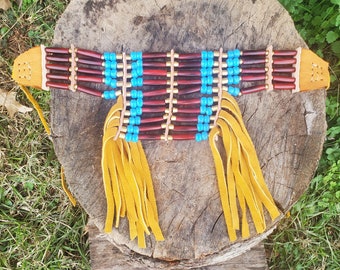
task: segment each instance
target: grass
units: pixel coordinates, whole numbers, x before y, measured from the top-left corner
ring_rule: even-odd
[[[340,71],[340,0],[327,1],[305,0],[292,1],[288,0],[280,0],[290,13],[300,34],[311,48],[331,63],[331,85],[326,102],[326,109],[328,128],[324,149],[317,172],[310,184],[309,188],[291,210],[291,215],[280,223],[277,229],[266,242],[266,247],[270,255],[269,261],[270,269],[340,269],[340,138],[339,87]]]
[[[36,113],[24,114],[17,114],[13,119],[9,118],[3,108],[0,114],[0,269],[89,269],[88,245],[85,228],[87,215],[79,208],[72,207],[60,187],[59,166],[51,142],[44,132]],[[340,130],[339,97],[340,56],[339,27],[340,23],[339,0],[322,1],[312,0],[281,0],[292,16],[300,33],[311,47],[331,63],[332,89],[327,100],[327,119],[329,127],[323,153],[317,173],[309,188],[291,211],[291,215],[284,220],[266,243],[266,248],[270,254],[269,263],[271,269],[340,269],[339,257],[340,239],[339,217],[340,207]],[[17,87],[11,80],[10,76],[13,60],[18,54],[35,45],[43,43],[47,45],[51,43],[55,23],[67,4],[68,0],[23,0],[21,7],[14,5],[12,9],[0,12],[1,21],[0,30],[0,88],[10,91],[18,91]],[[49,93],[36,91],[34,92],[48,118]],[[18,98],[20,102],[30,106],[19,91]]]
[[[13,119],[9,118],[3,108],[0,116],[0,236],[0,269],[89,269],[89,255],[87,238],[85,228],[87,216],[79,207],[72,208],[60,185],[59,165],[54,152],[52,144],[40,123],[36,113],[24,114],[16,114]],[[1,21],[1,27],[0,88],[10,91],[18,91],[17,87],[10,79],[10,71],[13,60],[18,54],[35,45],[42,43],[47,44],[51,43],[55,23],[69,1],[63,0],[56,1],[23,1],[20,8],[14,5],[12,9],[0,13]],[[49,93],[37,91],[33,94],[39,101],[45,112],[49,112]],[[31,106],[19,91],[18,98],[21,103]]]

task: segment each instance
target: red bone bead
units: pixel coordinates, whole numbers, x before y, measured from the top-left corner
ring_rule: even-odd
[[[276,56],[294,56],[298,53],[294,50],[274,50],[273,53]]]
[[[161,125],[157,124],[159,125],[140,125],[139,127],[139,131],[142,132],[151,131],[158,130],[162,130],[162,129]]]
[[[159,96],[167,94],[167,90],[165,89],[159,89],[157,90],[143,91],[143,95],[144,97],[148,97]]]
[[[145,113],[154,113],[161,112],[165,112],[166,107],[144,107],[143,105],[142,110],[142,112]]]
[[[143,75],[159,76],[166,76],[167,74],[167,70],[153,69],[143,69]]]
[[[102,95],[103,94],[99,91],[97,91],[93,89],[80,85],[77,85],[77,90],[91,95],[101,97]]]
[[[263,68],[242,68],[241,71],[242,75],[244,73],[257,74],[261,73],[265,73],[266,70],[265,67],[261,67]]]
[[[274,89],[277,90],[290,90],[295,88],[295,84],[293,83],[274,83],[273,86]]]
[[[138,137],[141,140],[159,140],[161,139],[161,135],[157,135],[145,134],[139,134]]]
[[[188,105],[195,104],[199,104],[201,103],[200,99],[196,99],[198,98],[194,99],[178,99],[177,102],[178,105]]]
[[[194,59],[201,58],[201,53],[182,53],[184,54],[179,54],[178,60],[179,59]]]
[[[164,120],[163,116],[159,116],[161,117],[152,117],[146,118],[142,117],[141,120],[141,124],[152,123],[156,122],[160,122]]]
[[[65,71],[69,71],[70,67],[70,65],[66,65],[50,64],[46,64],[46,68],[48,69],[55,70]]]
[[[181,125],[175,125],[173,129],[175,131],[181,131],[179,132],[188,131],[197,131],[197,126],[195,125],[185,125],[187,126]]]
[[[65,80],[69,80],[69,75],[53,74],[48,73],[47,75],[46,73],[46,78],[50,79]]]
[[[177,116],[176,114],[175,118],[176,116],[176,120],[172,120],[172,122],[190,122],[197,123],[197,116]]]
[[[82,58],[78,58],[75,60],[79,63],[90,65],[97,66],[101,66],[103,65],[103,61],[101,60],[91,60]]]
[[[266,90],[266,86],[264,85],[258,85],[256,86],[252,86],[247,88],[241,89],[241,93],[244,94],[248,94],[262,91]]]
[[[248,50],[246,51],[242,51],[242,56],[264,56],[266,55],[266,51],[264,50]]]
[[[201,72],[200,71],[190,70],[178,70],[177,73],[178,76],[201,76]]]
[[[264,58],[242,58],[241,63],[243,65],[261,64],[265,63],[266,61],[266,59]]]
[[[273,72],[282,73],[291,73],[295,72],[296,69],[293,67],[278,67],[274,65],[273,68]]]
[[[190,114],[199,114],[200,112],[200,108],[177,108],[177,112],[179,113]]]
[[[90,57],[98,59],[102,59],[102,54],[100,54],[100,53],[88,50],[82,49],[77,48],[76,50],[77,54]]]
[[[151,85],[155,86],[160,85],[167,85],[167,80],[155,80],[145,79],[144,81],[143,79],[143,84],[146,85]]]
[[[163,100],[144,100],[143,103],[144,106],[154,106],[165,105],[165,101]]]
[[[195,133],[190,133],[192,134],[171,134],[172,139],[175,140],[194,140],[195,138]]]
[[[150,61],[143,61],[143,67],[163,67],[161,68],[167,67],[166,62]]]
[[[266,76],[265,74],[261,75],[253,75],[245,76],[241,76],[241,80],[245,82],[257,81],[264,80],[265,80]]]
[[[291,65],[296,63],[296,59],[294,58],[273,58],[273,64],[276,65]]]
[[[182,88],[178,90],[178,95],[182,95],[189,94],[193,93],[200,92],[201,88],[200,86],[193,86],[195,87],[190,87]]]
[[[61,89],[67,90],[69,89],[69,85],[68,84],[55,82],[48,81],[47,80],[46,85],[49,87]]]
[[[294,83],[295,82],[295,78],[291,77],[283,76],[273,76],[273,81],[284,82],[290,83]]]
[[[193,61],[179,62],[178,67],[181,68],[192,68],[201,67],[201,62],[200,60],[198,61]]]
[[[65,54],[69,53],[69,49],[67,48],[50,47],[49,47],[46,47],[45,50],[46,53],[61,53]]]
[[[152,52],[150,53],[143,53],[142,55],[143,59],[158,58],[165,58],[167,57],[167,53],[165,52]]]
[[[178,79],[177,81],[178,85],[200,85],[201,83],[201,79],[195,79],[197,80],[189,79],[191,80]]]
[[[103,73],[103,71],[98,69],[90,69],[78,67],[77,70],[77,72],[82,73],[84,73],[96,75],[102,75]]]
[[[61,62],[69,62],[70,57],[69,59],[69,57],[53,56],[47,55],[46,58],[46,60],[50,61]]]
[[[82,81],[91,82],[98,83],[102,83],[103,81],[103,77],[87,76],[83,76],[79,75],[81,76],[77,76],[77,80]]]

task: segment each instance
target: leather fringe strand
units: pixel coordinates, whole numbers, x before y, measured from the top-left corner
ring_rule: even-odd
[[[129,222],[130,238],[132,240],[138,236],[138,247],[146,248],[145,233],[149,235],[151,229],[157,241],[164,240],[158,221],[158,215],[155,196],[149,167],[147,161],[141,142],[129,142],[119,137],[115,140],[120,122],[121,111],[123,108],[123,102],[121,97],[119,97],[116,104],[112,107],[105,121],[102,152],[102,167],[104,186],[107,202],[107,214],[104,231],[111,232],[113,224],[118,228],[120,217],[126,216]]]
[[[247,207],[249,210],[257,232],[262,233],[266,227],[263,206],[267,209],[272,219],[277,218],[280,214],[264,180],[254,146],[243,122],[241,112],[234,98],[224,91],[222,95],[221,107],[216,125],[209,133],[209,141],[216,169],[217,178],[221,201],[230,241],[235,241],[237,238],[236,231],[240,229],[239,215],[237,203],[237,197],[242,216],[241,226],[242,238],[248,238],[250,235],[247,217]],[[221,137],[226,156],[226,160],[223,160],[216,144],[217,136]]]

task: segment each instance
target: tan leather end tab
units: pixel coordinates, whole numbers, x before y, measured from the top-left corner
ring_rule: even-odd
[[[32,48],[25,52],[19,55],[14,61],[12,73],[12,78],[20,85],[30,86],[36,88],[42,89],[43,74],[42,69],[42,50],[40,46]]]
[[[300,72],[299,78],[300,84],[300,91],[305,91],[319,89],[328,89],[330,85],[330,76],[328,68],[328,63],[311,51],[307,49],[302,49],[301,53]]]

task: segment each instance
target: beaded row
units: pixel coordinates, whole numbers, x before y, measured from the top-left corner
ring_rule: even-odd
[[[131,97],[130,102],[130,115],[128,119],[128,124],[126,130],[125,137],[126,141],[131,142],[138,142],[139,126],[141,122],[141,121],[143,102],[143,92],[140,90],[133,89],[130,93]]]
[[[200,100],[200,113],[197,118],[197,132],[195,136],[195,140],[197,141],[208,140],[208,133],[210,129],[210,117],[212,114],[212,108],[213,102],[212,93],[213,77],[214,55],[214,51],[202,51],[201,56],[201,91],[202,96]]]
[[[241,80],[240,73],[240,59],[241,51],[237,49],[235,50],[230,50],[227,52],[227,56],[228,56],[226,60],[227,68],[227,76],[228,92],[233,96],[238,96],[240,93],[240,88],[238,87],[233,86],[233,85],[237,85],[239,84]]]
[[[116,53],[105,52],[103,55],[105,63],[104,66],[104,83],[108,86],[115,89],[117,86],[117,60]],[[103,98],[106,99],[116,99],[117,95],[115,90],[105,90],[103,93]]]

